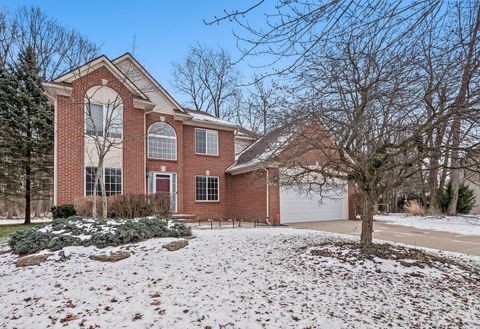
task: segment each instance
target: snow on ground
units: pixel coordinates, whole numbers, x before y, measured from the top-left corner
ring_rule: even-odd
[[[94,248],[72,247],[65,248],[65,254],[71,258],[64,262],[52,259],[37,267],[16,268],[14,264],[16,256],[7,253],[0,258],[0,293],[2,304],[0,308],[0,328],[88,327],[95,328],[241,328],[415,328],[448,327],[477,328],[480,324],[480,296],[478,288],[480,257],[457,256],[477,269],[469,270],[456,266],[449,266],[445,269],[404,266],[393,260],[368,260],[357,262],[342,261],[336,258],[314,255],[311,251],[318,244],[328,240],[351,239],[347,237],[328,233],[287,228],[235,228],[237,229],[193,230],[196,236],[186,248],[173,252],[167,251],[160,246],[175,239],[154,239],[129,246],[102,249],[103,252],[121,249],[130,251],[133,255],[116,263],[105,263],[89,260],[88,255],[100,252]]]
[[[480,216],[471,215],[459,216],[415,216],[407,214],[390,214],[388,215],[379,215],[375,216],[375,220],[385,222],[390,224],[394,224],[415,227],[415,228],[449,232],[464,235],[480,235]]]
[[[0,218],[0,225],[7,225],[20,224],[24,224],[24,219],[8,219]],[[33,218],[31,219],[31,223],[47,223],[52,221],[52,219],[46,217],[44,218]]]

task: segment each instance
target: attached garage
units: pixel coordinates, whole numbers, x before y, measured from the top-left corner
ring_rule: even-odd
[[[341,186],[338,191],[333,191],[326,193],[322,199],[320,195],[306,195],[299,190],[283,185],[280,189],[280,224],[334,220],[348,219],[348,195],[346,186]]]

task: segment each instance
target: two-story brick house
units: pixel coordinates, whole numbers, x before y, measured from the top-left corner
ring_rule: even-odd
[[[281,210],[294,215],[287,216],[292,220],[313,220],[349,218],[348,193],[337,202],[321,205],[309,201],[307,208],[313,209],[302,216],[297,216],[296,195],[288,195],[272,177],[278,177],[278,163],[266,163],[265,153],[274,154],[267,146],[273,144],[278,146],[278,142],[264,143],[272,140],[272,135],[259,141],[246,131],[228,122],[202,112],[183,109],[165,89],[128,53],[113,60],[101,56],[72,71],[44,84],[44,88],[55,108],[55,157],[54,204],[74,203],[77,199],[91,195],[96,161],[92,137],[95,132],[102,131],[106,122],[108,107],[112,99],[120,99],[118,128],[114,136],[120,140],[108,153],[103,164],[107,195],[125,194],[170,193],[173,213],[195,216],[201,218],[234,218],[246,220],[265,220],[279,218]],[[91,120],[90,124],[86,123],[85,106],[87,97]]]

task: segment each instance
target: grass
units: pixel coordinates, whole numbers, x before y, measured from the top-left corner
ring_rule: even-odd
[[[46,224],[44,223],[33,223],[31,224],[16,224],[4,225],[0,225],[0,242],[4,242],[2,241],[5,240],[11,235],[17,231],[32,228],[38,226],[42,226]]]

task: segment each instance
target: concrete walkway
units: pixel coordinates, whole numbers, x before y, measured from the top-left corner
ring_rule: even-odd
[[[425,247],[447,251],[459,252],[461,253],[480,256],[480,236],[469,236],[446,232],[421,229],[405,226],[388,224],[381,222],[374,222],[374,231],[373,238],[383,240],[398,242],[415,246]],[[329,221],[302,223],[289,224],[288,227],[307,229],[354,235],[360,235],[361,229],[361,221],[355,221],[337,220],[335,221]]]

